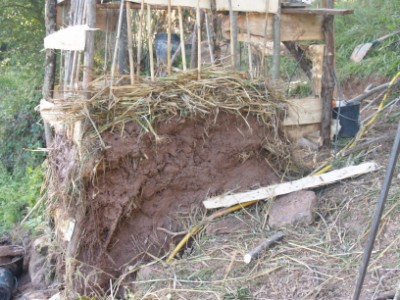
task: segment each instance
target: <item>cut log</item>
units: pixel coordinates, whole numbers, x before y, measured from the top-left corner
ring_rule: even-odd
[[[284,237],[284,233],[280,231],[269,237],[271,238],[266,239],[251,251],[244,255],[244,261],[247,265],[248,264],[253,260],[259,257],[263,252],[267,250],[273,245]]]
[[[379,169],[379,165],[374,162],[369,162],[354,166],[347,167],[327,173],[319,175],[308,176],[298,180],[277,184],[246,192],[230,195],[226,195],[214,197],[202,202],[207,209],[211,209],[230,206],[254,200],[268,199],[280,195],[282,195],[297,191],[328,185],[347,178],[354,177],[371,172],[375,171]]]
[[[17,256],[21,256],[25,255],[25,250],[23,247],[14,245],[9,245],[7,246],[0,246],[0,257],[12,256],[13,257]]]

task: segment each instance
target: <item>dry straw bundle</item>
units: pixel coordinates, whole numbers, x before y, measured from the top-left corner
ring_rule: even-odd
[[[278,132],[280,117],[286,106],[286,102],[282,94],[272,88],[265,83],[258,83],[248,80],[245,73],[231,72],[224,69],[214,69],[203,70],[201,81],[197,79],[197,71],[178,74],[174,77],[161,79],[156,82],[143,82],[132,85],[113,86],[111,92],[109,87],[100,87],[94,88],[94,96],[89,100],[85,100],[81,97],[70,97],[66,99],[55,101],[55,106],[67,122],[90,116],[92,121],[97,127],[98,133],[129,121],[135,121],[155,134],[152,129],[152,124],[177,116],[189,118],[194,117],[203,117],[223,111],[241,115],[245,121],[249,114],[257,115],[260,121]]]

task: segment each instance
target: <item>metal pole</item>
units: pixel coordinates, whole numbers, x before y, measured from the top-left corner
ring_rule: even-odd
[[[393,175],[400,150],[400,122],[399,122],[396,136],[394,142],[384,180],[379,199],[377,203],[376,209],[374,215],[368,240],[367,245],[364,251],[362,263],[356,285],[356,288],[353,296],[353,300],[358,300],[360,296],[363,284],[366,274],[370,258],[372,252],[375,239],[378,231],[381,218],[384,208],[387,197],[390,187]]]

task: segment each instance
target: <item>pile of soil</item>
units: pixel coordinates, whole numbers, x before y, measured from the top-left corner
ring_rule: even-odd
[[[245,121],[240,115],[223,112],[206,118],[186,118],[174,117],[167,121],[153,125],[158,137],[151,133],[144,133],[142,128],[135,122],[128,122],[122,127],[104,132],[101,137],[106,146],[100,163],[97,163],[91,175],[82,180],[86,210],[83,222],[80,226],[84,228],[79,243],[78,260],[86,267],[78,268],[81,272],[97,276],[78,276],[86,280],[76,285],[84,289],[96,287],[104,288],[109,286],[109,280],[117,278],[126,271],[126,267],[151,259],[149,255],[159,256],[167,253],[178,240],[171,233],[188,229],[195,222],[192,218],[203,214],[202,201],[210,196],[252,189],[278,182],[278,173],[283,162],[268,150],[276,140],[275,134],[255,116],[249,115]],[[57,159],[59,179],[59,186],[72,176],[64,175],[77,168],[70,167],[79,163],[73,159],[74,146],[62,142],[62,149],[58,148]],[[70,217],[74,215],[74,207],[65,207]]]

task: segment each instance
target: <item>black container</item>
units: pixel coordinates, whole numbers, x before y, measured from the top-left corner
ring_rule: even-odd
[[[9,269],[4,267],[0,267],[0,300],[10,300],[12,295],[12,293],[15,287],[15,279],[14,275]]]
[[[155,47],[156,55],[158,62],[161,62],[166,65],[167,63],[168,34],[166,33],[157,33],[155,37],[155,39],[154,43]],[[180,44],[180,39],[179,35],[175,34],[171,34],[171,58],[177,50]]]
[[[338,134],[339,137],[355,137],[358,132],[360,128],[359,121],[360,107],[360,103],[351,103],[346,105],[334,108],[333,111],[333,119],[339,119],[339,121],[341,128]]]

